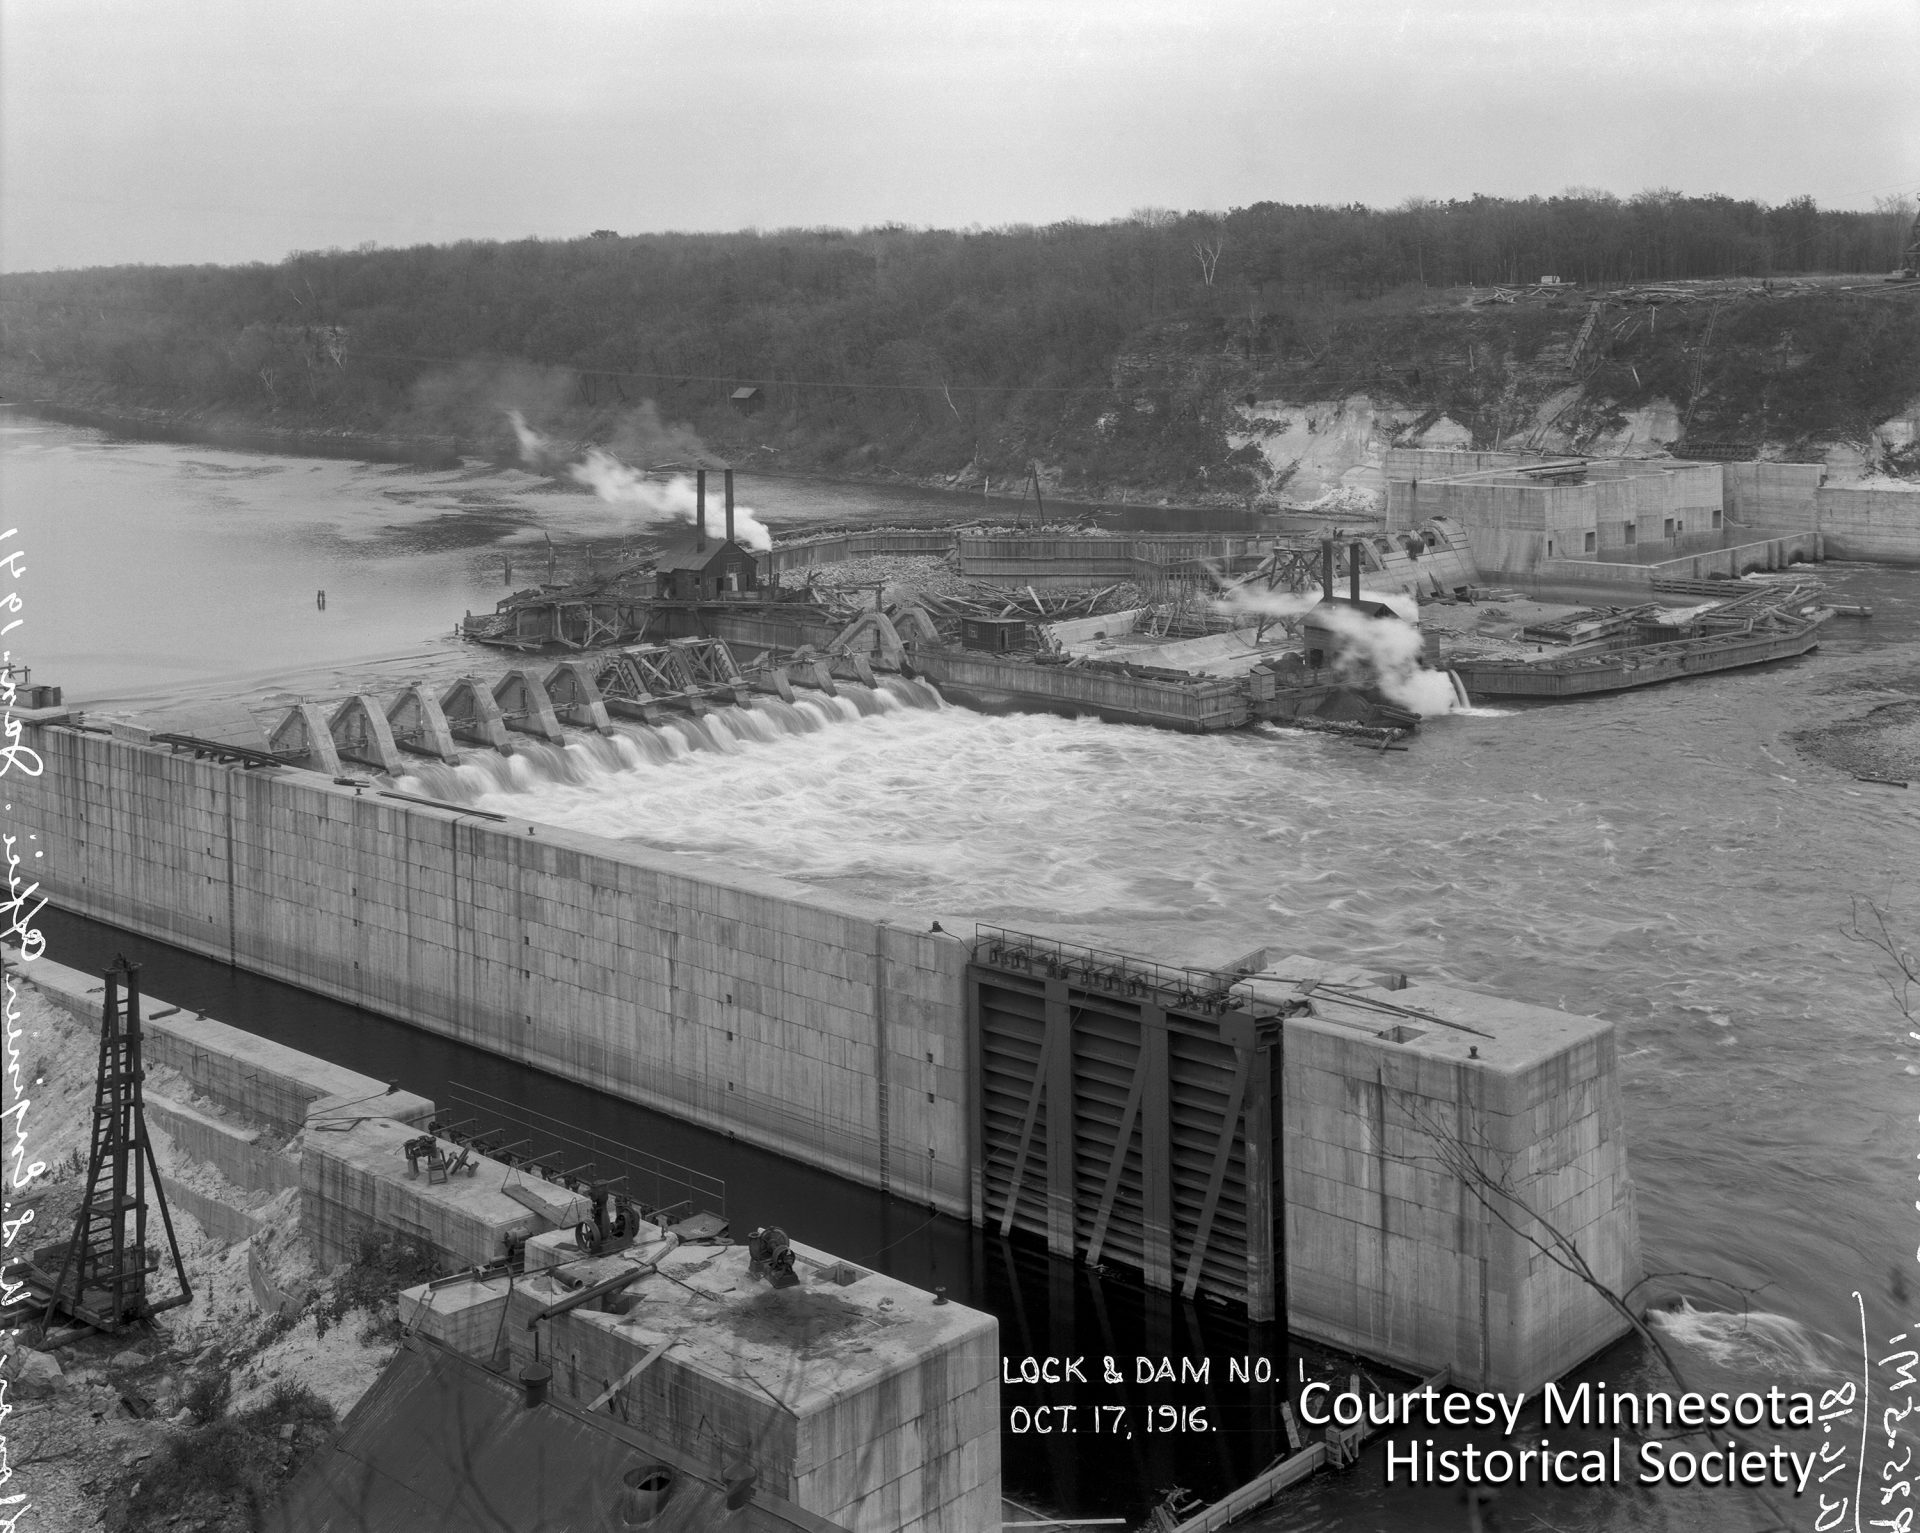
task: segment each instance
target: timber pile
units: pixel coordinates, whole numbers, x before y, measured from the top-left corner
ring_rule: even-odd
[[[1653,602],[1626,608],[1614,607],[1579,611],[1567,617],[1524,627],[1519,632],[1519,639],[1558,645],[1581,644],[1631,632],[1638,623],[1651,620],[1658,608]]]
[[[1131,537],[1092,523],[1091,512],[1081,519],[1048,521],[984,519],[960,522],[935,522],[896,524],[877,524],[861,521],[811,523],[801,532],[783,533],[775,540],[776,551],[804,547],[849,536],[866,536],[947,534],[957,540],[961,535],[1006,537],[1021,536]]]
[[[816,565],[806,568],[801,584],[820,590],[872,589],[876,584],[909,588],[925,596],[941,594],[961,588],[968,583],[951,569],[951,555],[880,554]],[[792,584],[801,571],[782,576],[784,584]]]

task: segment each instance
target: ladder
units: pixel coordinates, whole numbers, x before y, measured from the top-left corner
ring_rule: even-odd
[[[142,1043],[138,967],[118,957],[106,972],[99,1059],[86,1188],[57,1276],[49,1287],[44,1319],[50,1324],[57,1309],[79,1323],[109,1333],[191,1300],[191,1290],[178,1247],[144,1119]],[[146,1243],[149,1197],[160,1213],[180,1289],[179,1294],[155,1303],[146,1281],[161,1265]]]
[[[1683,419],[1683,431],[1690,427],[1703,385],[1708,356],[1721,305],[1716,303],[1710,307],[1704,334],[1693,356],[1690,372],[1687,403]]]
[[[1580,356],[1596,325],[1602,309],[1602,302],[1595,300],[1590,306],[1584,322],[1569,352],[1567,363],[1569,371],[1575,371]]]

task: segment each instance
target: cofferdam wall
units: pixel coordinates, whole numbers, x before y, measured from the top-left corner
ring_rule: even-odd
[[[740,1138],[803,1162],[966,1218],[972,1179],[962,942],[889,925],[884,908],[831,899],[783,881],[542,825],[408,803],[294,768],[229,765],[68,725],[43,725],[30,736],[45,770],[10,790],[16,817],[39,833],[41,894],[62,907],[439,1032]]]

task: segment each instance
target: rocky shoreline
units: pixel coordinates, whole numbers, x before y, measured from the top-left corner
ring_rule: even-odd
[[[1887,682],[1888,690],[1911,694],[1875,705],[1862,715],[1796,732],[1792,742],[1804,755],[1863,781],[1920,787],[1920,673]]]

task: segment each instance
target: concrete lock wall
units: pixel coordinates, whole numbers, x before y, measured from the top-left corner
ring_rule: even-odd
[[[967,953],[958,940],[890,926],[883,908],[804,894],[791,884],[522,821],[495,822],[364,794],[303,770],[227,766],[64,726],[34,732],[46,770],[15,793],[16,811],[37,825],[46,853],[43,891],[64,907],[443,1033],[964,1217],[969,1209],[969,1100],[961,978]]]
[[[1483,1029],[1478,1045],[1462,1033],[1429,1032],[1412,1046],[1330,1021],[1290,1019],[1285,1038],[1287,1257],[1291,1318],[1297,1331],[1423,1373],[1447,1366],[1465,1387],[1532,1392],[1622,1335],[1626,1325],[1600,1293],[1548,1253],[1556,1233],[1573,1243],[1601,1284],[1623,1293],[1640,1279],[1636,1210],[1626,1162],[1614,1030],[1600,1022],[1421,983],[1393,994],[1408,1006],[1472,1016]]]
[[[1877,560],[1902,564],[1920,564],[1920,490],[1821,486],[1815,493],[1819,521],[1828,557]]]

